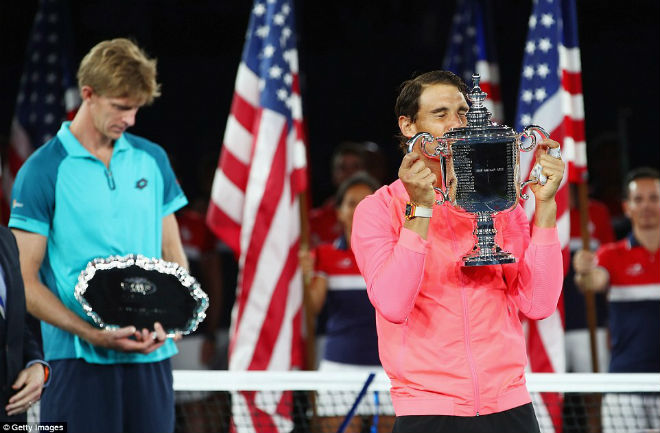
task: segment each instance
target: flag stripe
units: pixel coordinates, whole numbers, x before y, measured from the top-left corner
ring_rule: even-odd
[[[495,83],[495,84],[499,83],[499,71],[496,65],[487,60],[478,60],[475,64],[475,70],[480,74],[482,82]]]
[[[234,184],[226,177],[224,171],[217,169],[215,175],[212,187],[211,197],[213,201],[232,204],[230,205],[217,206],[219,211],[223,212],[233,223],[238,224],[242,221],[242,205],[244,201],[244,192]]]
[[[246,402],[246,407],[253,407],[254,409],[249,411],[252,423],[251,429],[258,432],[260,428],[263,431],[269,431],[276,432],[277,428],[273,420],[267,411],[262,410],[256,400],[259,393],[255,391],[245,391],[240,393],[245,396]]]
[[[274,347],[273,352],[269,366],[269,369],[281,369],[281,365],[304,366],[303,354],[302,319],[302,310],[300,306],[302,302],[302,291],[295,289],[302,286],[302,275],[297,264],[297,257],[299,250],[299,244],[298,239],[291,249],[294,254],[294,259],[296,263],[293,269],[293,275],[288,284],[289,295],[287,299],[285,314],[277,341]],[[289,344],[292,340],[295,344]]]
[[[227,150],[221,154],[219,167],[224,175],[228,180],[232,187],[242,192],[246,189],[248,180],[248,173],[249,166],[239,159],[231,151]],[[242,197],[240,203],[242,203]],[[241,210],[239,208],[235,210]]]
[[[583,99],[581,94],[577,95],[570,94],[570,93],[563,90],[559,93],[561,96],[562,109],[561,113],[569,115],[576,119],[584,119],[584,112]]]
[[[489,82],[485,82],[481,81],[480,86],[483,92],[487,93],[489,98],[492,98],[496,100],[501,100],[500,89],[498,85],[496,84],[492,84]]]
[[[561,81],[562,88],[566,90],[569,94],[578,96],[582,96],[582,82],[580,73],[570,72],[566,70],[562,70],[562,83]]]
[[[223,144],[223,148],[230,153],[244,166],[249,165],[252,154],[251,150],[252,148],[253,136],[250,131],[242,125],[233,114],[229,115],[225,131],[225,139]],[[243,171],[247,169],[247,167],[242,167]]]
[[[254,356],[249,367],[250,370],[258,370],[267,369],[270,365],[271,360],[269,356],[264,356],[273,352],[282,328],[288,303],[286,294],[289,290],[289,284],[297,269],[298,244],[296,243],[289,249],[289,253],[274,289],[270,300],[271,302],[268,309],[268,315],[271,326],[261,328],[261,333],[257,341],[257,347],[262,347],[264,350]]]
[[[254,163],[259,163],[261,167],[253,166],[250,172],[249,186],[246,195],[250,203],[246,203],[241,236],[241,251],[245,251],[241,264],[243,277],[242,282],[243,289],[237,299],[238,305],[237,323],[241,323],[245,309],[249,307],[247,302],[251,293],[246,288],[252,287],[260,257],[261,249],[271,224],[275,211],[274,205],[280,201],[284,184],[282,158],[284,135],[282,129],[283,118],[276,119],[274,113],[271,120],[276,124],[261,122],[260,129],[257,133],[257,142],[256,151],[261,157]],[[279,137],[279,141],[275,148],[271,144],[271,137]],[[260,303],[265,300],[255,300],[255,308],[264,309]],[[268,296],[272,294],[267,286],[267,292],[260,294]],[[264,115],[269,116],[268,112],[261,111]],[[279,152],[279,160],[274,155]],[[258,217],[259,224],[254,223]]]
[[[558,138],[562,147],[562,155],[574,170],[586,168],[586,145],[582,144],[584,140],[584,120],[581,96],[571,96],[566,92],[558,92],[539,107],[529,123],[543,126],[554,139]],[[534,152],[521,152],[521,173],[529,173],[532,167]],[[557,113],[563,112],[562,107],[580,108],[578,113],[564,116],[557,116]],[[568,150],[568,154],[563,154],[566,146],[574,148]],[[570,166],[567,177],[572,181]],[[576,156],[574,160],[567,159],[567,156]],[[562,103],[562,97],[569,102]],[[571,142],[566,142],[567,138]]]
[[[577,46],[570,48],[564,45],[558,45],[559,64],[563,70],[561,71],[566,71],[570,73],[581,74],[581,67],[580,50]]]
[[[243,61],[241,61],[238,68],[235,86],[235,91],[246,103],[256,107],[260,105],[259,78],[259,76],[252,71]]]
[[[232,102],[231,113],[239,124],[248,131],[254,131],[257,126],[258,128],[258,123],[256,123],[257,109],[238,93],[235,93]],[[227,137],[227,131],[225,131],[225,140],[223,140],[223,145],[228,146],[230,150],[234,144],[228,144],[231,137]],[[233,150],[237,153],[242,153],[238,150]],[[233,133],[233,131],[229,131],[229,133]],[[240,143],[235,145],[237,146],[241,144]]]
[[[576,118],[568,116],[563,116],[562,123],[559,128],[561,128],[565,139],[569,138],[574,141],[585,141],[584,122],[584,118]]]
[[[235,252],[240,250],[240,224],[236,223],[233,219],[216,206],[210,204],[207,216],[207,224],[219,238],[221,238],[230,249]]]

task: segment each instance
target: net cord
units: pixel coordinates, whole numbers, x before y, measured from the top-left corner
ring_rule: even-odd
[[[358,391],[362,388],[370,373],[360,372],[274,371],[174,370],[174,391],[285,391],[289,390],[304,391]],[[660,373],[527,373],[526,377],[528,391],[535,392],[660,392]],[[377,372],[370,386],[370,391],[390,391],[390,379],[382,372]]]

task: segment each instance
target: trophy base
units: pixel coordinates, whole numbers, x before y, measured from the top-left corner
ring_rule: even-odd
[[[487,255],[471,254],[467,255],[462,258],[463,266],[469,267],[474,266],[498,265],[505,264],[516,263],[516,258],[511,253],[505,252],[499,252]]]

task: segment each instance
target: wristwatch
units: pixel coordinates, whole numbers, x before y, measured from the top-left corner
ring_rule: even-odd
[[[409,221],[417,217],[429,218],[432,217],[433,209],[431,208],[420,206],[412,202],[407,202],[405,210],[405,219]]]

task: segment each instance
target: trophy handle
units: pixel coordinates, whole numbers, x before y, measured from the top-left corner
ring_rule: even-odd
[[[407,148],[407,153],[411,153],[413,151],[415,144],[419,143],[422,153],[426,156],[431,159],[439,160],[441,168],[441,183],[444,188],[446,184],[445,163],[445,159],[448,155],[448,143],[446,139],[434,137],[432,134],[425,132],[421,132],[416,134],[406,142]],[[437,204],[442,205],[444,202],[449,200],[448,192],[438,187],[434,187],[435,191],[440,194],[442,200],[436,200]],[[426,144],[430,144],[436,142],[437,144],[434,153],[429,153],[426,148]]]
[[[533,133],[535,132],[544,139],[549,138],[549,134],[541,127],[536,125],[528,125],[519,136],[519,146],[520,150],[526,152],[531,150],[536,147],[537,141],[536,135]],[[520,139],[523,137],[528,139],[530,144],[525,146],[524,142]]]
[[[518,139],[520,150],[526,152],[531,150],[536,147],[537,141],[536,135],[533,133],[535,132],[544,139],[549,138],[549,134],[541,127],[536,125],[530,125],[523,130]],[[522,182],[520,186],[521,190],[530,183],[538,183],[541,185],[545,185],[547,181],[547,177],[542,174],[542,166],[538,163],[536,163],[530,173],[530,178],[526,181]],[[556,158],[561,158],[561,149],[559,148],[549,148],[547,151],[548,154]],[[524,193],[520,196],[525,200],[529,199],[529,195]],[[522,139],[524,137],[528,139],[529,145],[525,145]]]

